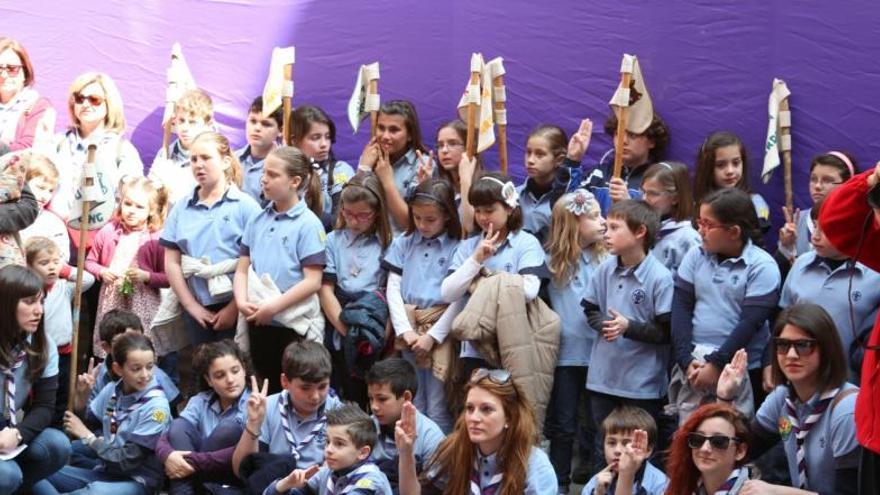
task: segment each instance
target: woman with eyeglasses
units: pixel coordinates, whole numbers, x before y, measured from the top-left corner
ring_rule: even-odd
[[[35,137],[41,130],[47,132],[50,137],[55,125],[55,112],[49,100],[41,96],[33,87],[35,80],[34,70],[28,53],[22,45],[14,39],[0,36],[0,155],[13,151],[29,148],[33,145]]]
[[[57,137],[57,165],[60,173],[58,189],[50,204],[50,208],[68,221],[69,229],[79,229],[83,194],[81,187],[81,177],[90,143],[97,146],[95,159],[96,167],[95,187],[90,190],[96,195],[88,198],[92,200],[88,221],[89,245],[99,229],[109,222],[116,207],[117,188],[121,178],[126,176],[137,177],[143,175],[143,165],[137,151],[124,135],[125,123],[121,96],[114,82],[107,74],[88,72],[77,77],[69,89],[68,108],[71,128]],[[72,234],[71,239],[78,245],[79,236]]]
[[[667,459],[666,471],[669,481],[665,495],[676,495],[745,494],[744,490],[753,474],[750,468],[745,465],[746,456],[750,446],[750,432],[746,417],[728,405],[722,404],[707,404],[696,410],[674,435]]]
[[[557,495],[557,485],[555,473],[546,454],[536,446],[537,440],[533,410],[522,391],[513,381],[509,372],[503,369],[491,370],[481,368],[474,371],[465,389],[466,397],[465,409],[459,417],[452,432],[440,445],[418,475],[413,449],[416,410],[410,403],[405,404],[401,419],[396,423],[395,438],[399,451],[400,493],[409,495],[438,494]]]
[[[755,480],[746,483],[742,494],[803,494],[810,493],[844,495],[856,493],[860,449],[855,436],[854,412],[857,387],[847,382],[847,368],[839,336],[831,317],[820,306],[812,304],[796,304],[780,312],[774,329],[771,346],[774,356],[772,367],[775,382],[779,384],[764,401],[750,427],[754,440],[751,446],[751,455],[754,459],[782,439],[793,487],[773,485]],[[739,387],[745,373],[747,358],[745,351],[740,350],[719,378],[716,396],[720,402],[728,401]]]

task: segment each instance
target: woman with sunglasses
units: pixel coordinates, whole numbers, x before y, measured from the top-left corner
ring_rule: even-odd
[[[116,206],[117,189],[120,179],[125,176],[137,177],[143,175],[143,165],[136,149],[124,136],[125,122],[121,97],[114,82],[107,74],[88,72],[77,77],[69,89],[68,108],[71,126],[69,130],[57,138],[57,165],[60,173],[58,189],[50,204],[51,209],[64,218],[69,218],[68,225],[70,229],[79,229],[83,193],[80,189],[83,166],[87,159],[87,151],[90,144],[96,144],[96,174],[94,191],[98,196],[91,205],[89,216],[89,246],[96,232],[111,219]],[[79,235],[70,235],[75,244],[79,241]]]
[[[750,433],[746,417],[726,404],[707,404],[696,410],[674,435],[667,459],[666,472],[670,481],[664,494],[669,495],[745,494],[745,488],[753,474],[749,467],[744,465],[746,456],[749,449]]]
[[[773,485],[760,481],[749,481],[742,494],[802,494],[811,493],[845,495],[855,494],[860,450],[855,435],[854,410],[857,387],[847,382],[847,367],[840,340],[833,321],[825,310],[815,304],[795,304],[781,312],[775,325],[771,347],[775,357],[771,365],[775,383],[780,383],[764,401],[750,427],[754,441],[750,453],[754,459],[782,439],[793,487]],[[740,350],[719,378],[716,396],[722,402],[730,399],[745,375],[747,357],[744,350]]]
[[[405,404],[402,416],[395,427],[395,437],[399,452],[400,493],[409,495],[440,494],[557,495],[557,486],[555,472],[546,454],[536,446],[537,434],[532,406],[512,379],[510,373],[504,369],[490,370],[481,368],[474,371],[465,389],[466,397],[465,409],[459,417],[452,432],[440,445],[419,476],[413,452],[413,442],[415,438],[415,408],[409,403]]]
[[[32,147],[38,128],[47,132],[50,138],[55,126],[55,112],[48,100],[40,95],[33,87],[35,80],[34,71],[28,53],[22,45],[14,39],[0,36],[0,155],[10,152]]]

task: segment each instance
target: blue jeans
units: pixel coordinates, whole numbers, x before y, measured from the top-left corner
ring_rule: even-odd
[[[5,494],[15,493],[19,488],[28,493],[33,484],[43,479],[62,468],[67,462],[70,452],[70,443],[66,436],[59,430],[47,428],[29,442],[28,447],[14,459],[6,461],[0,461],[0,493]]]
[[[145,486],[129,478],[123,478],[112,476],[100,471],[70,466],[66,467],[34,486],[33,494],[38,495],[53,495],[64,493],[83,495],[148,495]]]
[[[402,356],[411,363],[416,371],[418,382],[418,389],[413,401],[416,408],[436,423],[445,436],[453,429],[454,421],[448,407],[449,402],[447,401],[444,382],[436,378],[430,368],[425,369],[417,367],[415,356],[411,351],[403,351]]]
[[[553,386],[544,427],[545,436],[550,441],[549,458],[556,474],[559,486],[566,487],[571,483],[571,463],[573,455],[573,447],[578,431],[584,432],[581,438],[588,437],[588,445],[592,445],[595,434],[595,427],[591,419],[587,424],[578,425],[578,399],[583,395],[589,408],[590,395],[585,386],[588,367],[579,366],[558,366],[555,368]]]
[[[173,449],[180,451],[203,452],[214,452],[236,446],[244,430],[242,426],[235,419],[228,419],[221,421],[207,438],[202,438],[201,433],[198,428],[185,419],[179,418],[172,421],[168,431],[168,437]],[[197,471],[194,475],[183,479],[170,480],[169,495],[191,495],[204,492],[200,487],[207,482],[216,482],[228,485],[238,486],[240,482],[235,476],[232,469],[230,451],[226,474],[217,470],[211,473],[201,473]]]

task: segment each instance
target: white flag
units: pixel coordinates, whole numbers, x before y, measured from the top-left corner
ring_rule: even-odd
[[[506,124],[506,114],[494,111],[494,102],[499,101],[506,101],[503,89],[497,92],[493,86],[493,79],[504,74],[503,59],[498,57],[485,64],[482,55],[474,52],[471,59],[471,72],[480,72],[480,80],[478,84],[470,84],[470,80],[458,105],[459,115],[462,120],[467,121],[468,105],[473,102],[478,106],[477,141],[476,152],[482,152],[491,147],[495,142],[494,127],[496,123]]]
[[[380,71],[378,61],[368,65],[361,65],[358,71],[357,80],[350,99],[347,110],[348,118],[354,133],[357,133],[361,121],[367,117],[373,111],[378,111],[380,106],[380,99],[378,94],[373,95],[369,93],[369,82],[380,78]]]
[[[769,182],[772,172],[781,165],[780,154],[780,147],[778,131],[780,118],[779,105],[783,100],[789,97],[790,93],[785,82],[779,79],[774,79],[773,84],[773,88],[768,100],[768,109],[769,117],[767,135],[764,152],[764,160],[762,172],[762,181],[765,183]],[[790,126],[790,120],[788,115],[786,115],[787,124]]]
[[[284,81],[284,66],[295,63],[295,47],[291,46],[284,48],[277,47],[273,49],[269,71],[262,95],[263,102],[262,109],[263,117],[267,118],[282,105],[282,98],[286,96],[292,97],[294,92],[293,81]]]
[[[181,95],[188,90],[196,89],[196,84],[183,55],[181,47],[179,43],[175,42],[172,47],[171,56],[171,62],[167,72],[166,104],[162,121],[163,125],[167,124],[174,116],[175,106]]]
[[[622,108],[628,108],[626,120],[626,130],[635,134],[642,134],[647,130],[653,120],[653,105],[642,75],[637,57],[633,55],[623,54],[620,73],[631,73],[631,81],[629,87],[623,87],[621,82],[616,90],[609,103],[618,119]]]

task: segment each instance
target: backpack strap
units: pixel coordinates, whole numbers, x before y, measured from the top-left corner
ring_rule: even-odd
[[[841,391],[837,394],[834,399],[831,405],[831,410],[833,410],[842,400],[848,396],[859,392],[859,388],[852,388]]]

